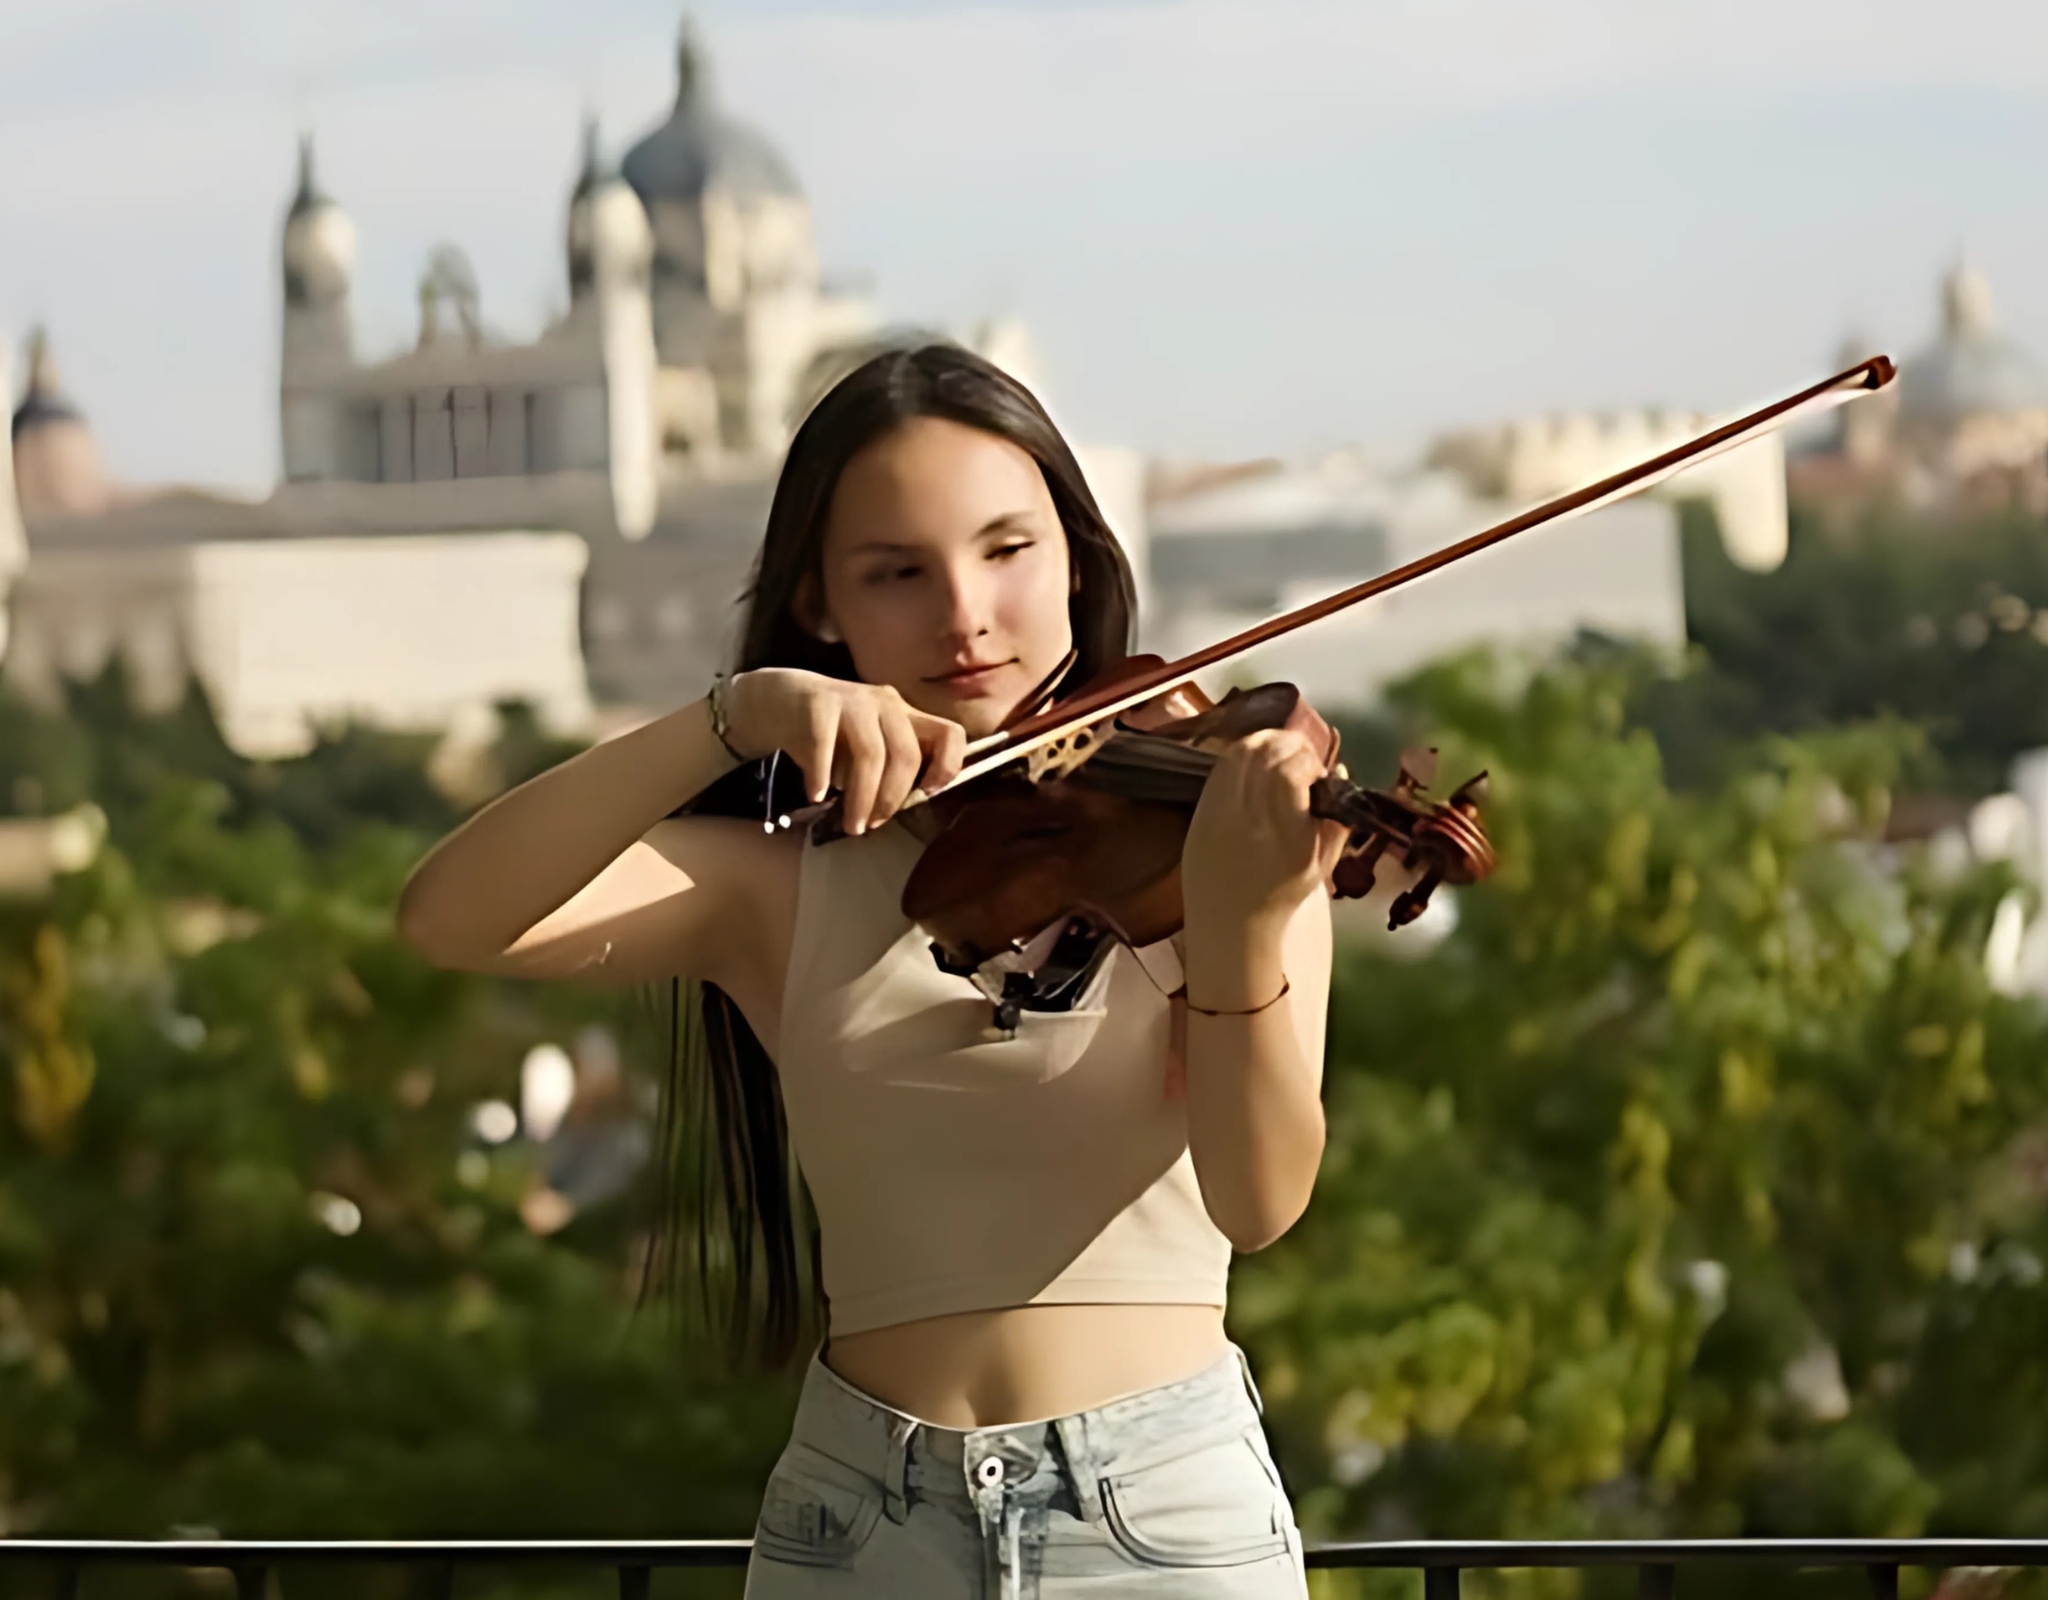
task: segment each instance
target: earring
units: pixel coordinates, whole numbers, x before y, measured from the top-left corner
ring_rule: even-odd
[[[836,644],[842,642],[842,637],[836,625],[827,617],[821,621],[816,630],[816,636],[822,641],[829,644]]]

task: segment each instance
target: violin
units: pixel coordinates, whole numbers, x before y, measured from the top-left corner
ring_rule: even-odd
[[[1185,685],[1062,747],[1038,752],[1033,762],[945,792],[929,803],[939,826],[904,885],[901,909],[932,938],[931,950],[940,969],[972,979],[994,1003],[996,1028],[1013,1031],[1023,1010],[1066,1009],[1078,999],[1114,943],[1141,949],[1176,934],[1182,925],[1181,856],[1191,817],[1221,748],[1258,730],[1288,728],[1305,734],[1322,757],[1326,775],[1310,787],[1309,811],[1351,829],[1331,883],[1337,897],[1360,897],[1374,888],[1379,863],[1391,850],[1418,877],[1392,902],[1390,929],[1412,923],[1442,884],[1475,884],[1497,863],[1479,817],[1484,773],[1439,803],[1424,796],[1435,752],[1409,753],[1394,788],[1384,792],[1355,784],[1337,768],[1338,735],[1290,683],[1232,690],[1220,703]],[[1125,662],[1125,675],[1162,664],[1155,656]]]
[[[1497,865],[1480,813],[1486,774],[1474,775],[1441,801],[1430,797],[1435,752],[1407,752],[1391,789],[1354,784],[1338,764],[1338,735],[1292,684],[1274,683],[1211,700],[1192,679],[1285,634],[1442,569],[1503,540],[1634,494],[1688,466],[1894,381],[1893,362],[1879,355],[1646,460],[1364,582],[1174,661],[1135,655],[1073,693],[1058,694],[1073,657],[1027,700],[1005,728],[969,747],[969,759],[950,785],[923,799],[935,828],[905,885],[901,910],[929,936],[940,968],[971,979],[992,1002],[998,1029],[1014,1031],[1024,1010],[1069,1010],[1117,943],[1141,950],[1181,930],[1181,852],[1196,803],[1220,749],[1259,730],[1287,728],[1302,733],[1322,756],[1325,773],[1310,789],[1309,812],[1351,829],[1329,886],[1339,899],[1365,895],[1390,855],[1414,876],[1389,908],[1390,929],[1414,922],[1439,888],[1481,882]],[[820,844],[841,836],[835,799],[779,819],[783,827],[803,821]]]

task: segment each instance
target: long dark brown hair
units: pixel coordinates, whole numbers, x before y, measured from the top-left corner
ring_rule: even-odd
[[[775,1065],[729,996],[710,982],[676,982],[668,995],[669,1069],[658,1120],[659,1208],[642,1293],[679,1290],[691,1264],[703,1301],[736,1364],[787,1367],[821,1326],[823,1305],[816,1224],[792,1160]],[[1066,682],[1079,685],[1128,654],[1135,607],[1131,572],[1070,449],[1032,392],[993,364],[954,344],[926,343],[875,354],[831,387],[798,428],[783,464],[745,604],[745,622],[734,670],[789,666],[849,680],[858,677],[846,645],[822,640],[798,618],[799,596],[820,584],[821,551],[832,498],[844,469],[861,450],[913,418],[943,418],[1009,441],[1035,459],[1058,512],[1077,579],[1069,610],[1077,662]],[[802,778],[787,761],[743,767],[714,783],[684,808],[685,813],[758,817],[802,803]]]

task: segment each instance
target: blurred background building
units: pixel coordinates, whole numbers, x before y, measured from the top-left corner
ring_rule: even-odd
[[[485,730],[495,701],[523,699],[565,731],[635,719],[696,695],[724,659],[784,445],[796,421],[826,384],[891,335],[863,298],[833,289],[822,276],[807,201],[791,167],[769,138],[718,106],[705,48],[686,23],[677,53],[677,96],[670,116],[609,165],[593,121],[563,223],[569,309],[526,345],[494,338],[483,320],[477,276],[457,247],[436,248],[421,274],[415,347],[372,360],[357,352],[349,297],[357,237],[347,210],[320,186],[311,139],[303,141],[281,235],[280,483],[261,503],[189,489],[124,489],[106,478],[83,409],[62,392],[48,339],[36,333],[11,432],[25,550],[9,599],[8,679],[47,702],[64,678],[92,677],[117,656],[143,706],[176,704],[193,678],[205,685],[231,744],[267,756],[305,749],[319,723],[353,717],[397,727]],[[1131,450],[1082,445],[1079,452],[1113,523],[1143,568],[1143,465]],[[1030,383],[1036,376],[1028,332],[996,318],[964,338]]]
[[[1988,281],[1975,265],[1960,259],[1940,285],[1938,326],[1933,341],[1906,356],[1894,389],[1836,413],[1830,432],[1792,461],[1792,483],[1801,498],[1842,513],[1890,501],[1921,511],[1965,513],[2001,506],[2020,506],[2036,514],[2048,511],[2048,372],[2030,352],[2000,330]],[[1843,348],[1857,360],[1870,352],[1854,337]]]
[[[1156,464],[1149,501],[1152,648],[1172,656],[1401,565],[1542,501],[1575,489],[1703,432],[1710,420],[1694,414],[1627,412],[1602,419],[1578,414],[1447,433],[1407,459],[1352,448],[1309,460],[1226,466]],[[1681,474],[1653,492],[1530,535],[1261,650],[1245,670],[1298,682],[1320,704],[1368,703],[1379,686],[1434,657],[1484,642],[1542,651],[1586,631],[1679,647],[1686,636],[1676,502],[1690,497],[1710,504],[1731,557],[1750,570],[1769,570],[1783,558],[1787,539],[1784,457],[1779,439],[1769,437]]]
[[[119,657],[141,704],[169,705],[203,682],[232,744],[257,755],[304,749],[320,722],[355,717],[395,726],[486,730],[495,701],[525,699],[563,730],[625,724],[695,695],[724,659],[789,432],[822,387],[882,342],[909,336],[823,274],[803,186],[773,140],[721,106],[703,42],[684,25],[669,116],[609,162],[594,120],[562,218],[568,308],[526,344],[492,335],[471,264],[453,245],[434,249],[420,277],[414,347],[374,357],[358,350],[350,300],[357,239],[348,211],[322,187],[309,138],[281,224],[280,482],[261,502],[184,489],[132,490],[108,481],[82,407],[61,388],[50,344],[37,333],[12,425],[20,531],[1,564],[12,579],[6,677],[39,698]],[[1402,458],[1356,448],[1293,461],[1147,463],[1132,449],[1082,444],[1079,454],[1146,588],[1147,647],[1174,654],[1395,565],[1700,431],[1700,413],[1640,410],[1517,420],[1450,431]],[[1324,703],[1358,703],[1427,657],[1479,640],[1540,647],[1585,630],[1679,645],[1685,628],[1675,500],[1706,499],[1736,564],[1766,571],[1786,552],[1787,463],[1775,437],[1703,466],[1645,497],[1544,532],[1270,649],[1249,670],[1291,676]],[[1944,286],[1940,337],[1908,363],[1897,395],[1844,409],[1835,432],[1794,460],[1794,481],[1828,499],[2048,494],[2048,376],[1997,331],[1982,277],[1959,266]],[[1013,319],[984,323],[965,339],[1044,392],[1027,331]]]

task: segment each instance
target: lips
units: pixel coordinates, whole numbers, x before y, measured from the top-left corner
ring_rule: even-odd
[[[928,680],[935,683],[953,687],[970,686],[986,680],[989,675],[1002,668],[1013,664],[1013,660],[965,664]]]

